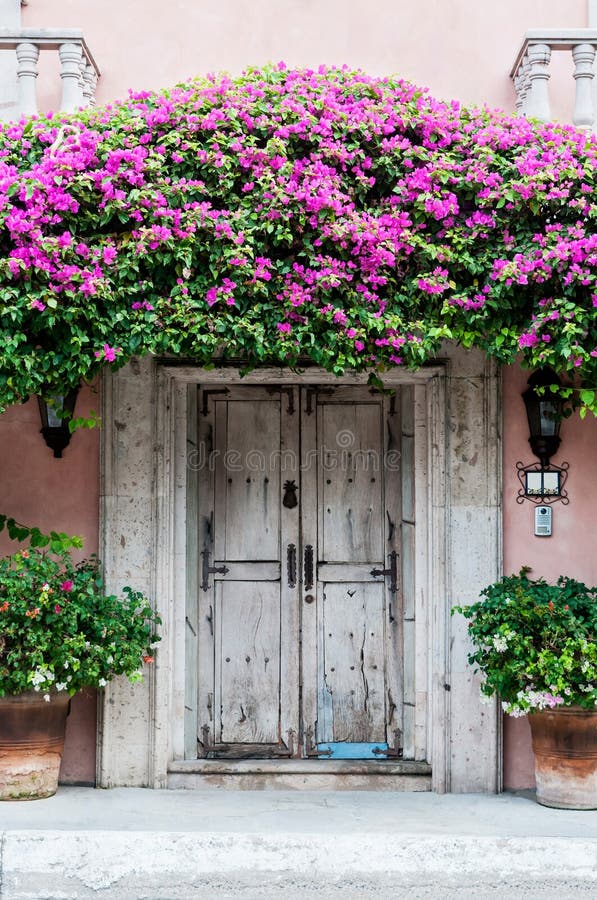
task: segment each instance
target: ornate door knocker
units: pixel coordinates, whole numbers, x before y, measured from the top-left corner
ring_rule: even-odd
[[[298,505],[298,501],[296,493],[297,491],[297,487],[294,480],[284,482],[284,494],[282,503],[285,508],[292,509]]]

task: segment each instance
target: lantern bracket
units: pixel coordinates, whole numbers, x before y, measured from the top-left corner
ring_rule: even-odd
[[[516,464],[517,474],[521,485],[517,497],[517,503],[522,504],[526,499],[537,505],[547,505],[560,501],[565,505],[570,504],[568,494],[564,487],[568,477],[569,463],[564,461],[560,467],[551,463],[547,466],[543,466],[540,462],[533,463],[526,465],[519,461]]]

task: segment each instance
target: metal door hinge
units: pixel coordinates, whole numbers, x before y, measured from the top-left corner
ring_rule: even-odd
[[[371,577],[389,577],[390,579],[389,591],[393,594],[397,592],[397,559],[398,555],[396,551],[392,551],[389,555],[389,567],[385,569],[379,569],[375,568],[370,571]]]
[[[393,731],[394,737],[394,747],[387,747],[387,749],[377,748],[372,751],[376,756],[381,757],[399,759],[403,759],[403,747],[401,746],[402,740],[402,733],[400,729],[397,729]]]
[[[213,395],[222,395],[227,394],[230,392],[228,388],[223,388],[221,389],[211,389],[202,391],[202,414],[205,418],[209,412],[208,401],[209,403],[209,397]]]
[[[204,592],[209,591],[209,574],[219,574],[224,575],[228,574],[229,569],[226,565],[218,566],[210,566],[209,562],[210,560],[210,551],[206,550],[201,552],[202,562],[202,578],[201,587]]]
[[[321,754],[314,742],[314,734],[315,728],[310,727],[305,730],[305,755],[309,758],[318,758],[322,756],[331,756],[331,750],[325,751]]]
[[[286,393],[288,402],[287,409],[287,414],[291,416],[294,415],[295,410],[294,401],[294,388],[290,386],[286,387],[273,385],[266,388],[268,393],[273,394],[277,393],[281,394]]]
[[[334,393],[334,388],[316,387],[308,387],[306,390],[306,405],[305,410],[307,415],[311,415],[313,411],[313,397],[320,395],[330,395]]]

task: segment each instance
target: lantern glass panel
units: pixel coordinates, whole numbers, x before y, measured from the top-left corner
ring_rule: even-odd
[[[539,405],[539,419],[540,429],[539,434],[543,437],[556,436],[559,430],[559,404],[551,400],[540,400]]]
[[[560,473],[556,471],[545,471],[543,474],[543,496],[556,496],[560,494]]]
[[[53,428],[60,427],[65,423],[62,415],[64,407],[64,395],[57,395],[52,398],[52,403],[47,403],[47,426]]]
[[[531,471],[526,473],[526,494],[530,496],[541,496],[543,492],[543,486],[542,473],[539,471]]]

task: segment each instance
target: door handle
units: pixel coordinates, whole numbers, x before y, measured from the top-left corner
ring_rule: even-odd
[[[303,572],[304,588],[307,592],[313,590],[314,572],[314,564],[313,545],[306,545],[304,549],[304,570]]]
[[[398,555],[396,551],[392,551],[389,555],[389,567],[385,569],[379,569],[375,568],[370,571],[370,575],[373,577],[389,577],[390,579],[389,591],[394,595],[397,591],[397,559]]]
[[[287,549],[287,581],[288,587],[292,588],[296,587],[297,573],[297,556],[296,545],[293,543],[289,543]]]

